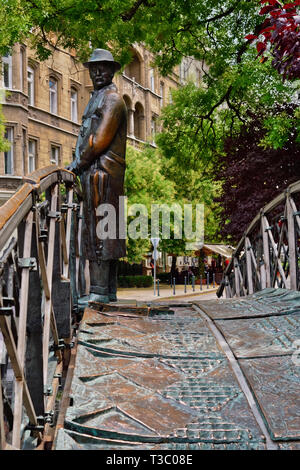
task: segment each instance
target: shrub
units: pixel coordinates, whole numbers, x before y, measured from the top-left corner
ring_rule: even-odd
[[[129,288],[136,287],[149,287],[153,284],[152,276],[147,276],[138,275],[134,276],[119,276],[118,283],[119,287]]]
[[[158,279],[163,283],[170,283],[171,275],[171,273],[168,273],[165,272],[157,274],[157,279]]]

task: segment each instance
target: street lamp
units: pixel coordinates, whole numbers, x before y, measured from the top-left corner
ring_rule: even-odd
[[[153,254],[154,258],[154,297],[156,294],[156,267],[157,253],[157,249],[160,239],[161,238],[151,238],[151,242],[153,246],[154,252]]]

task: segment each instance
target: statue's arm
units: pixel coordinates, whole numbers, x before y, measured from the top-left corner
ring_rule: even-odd
[[[79,165],[79,169],[90,166],[96,158],[108,148],[114,137],[119,127],[124,111],[124,104],[118,94],[114,92],[110,92],[107,96],[104,104],[101,110],[100,110],[102,118],[94,135],[90,135],[88,144],[84,152],[82,153]]]

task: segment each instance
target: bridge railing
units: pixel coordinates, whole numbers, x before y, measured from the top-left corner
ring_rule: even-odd
[[[67,366],[76,318],[77,299],[84,292],[83,269],[80,256],[81,244],[82,206],[80,188],[77,187],[73,173],[53,165],[37,171],[25,178],[23,186],[0,208],[0,396],[0,449],[20,449],[24,444],[24,438],[29,435],[34,447],[42,444],[51,435],[57,392]]]
[[[238,297],[248,295],[268,287],[277,287],[295,290],[300,290],[299,268],[300,264],[300,210],[300,180],[290,186],[262,209],[252,221],[239,243],[225,271],[222,282],[217,292],[219,297],[225,292],[227,297]]]

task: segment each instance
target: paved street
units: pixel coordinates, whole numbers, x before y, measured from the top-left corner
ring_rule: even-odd
[[[85,310],[78,337],[76,362],[70,393],[72,405],[67,408],[64,423],[59,429],[56,441],[56,449],[98,449],[120,450],[126,449],[171,450],[234,449],[238,450],[267,449],[300,449],[300,405],[299,401],[300,367],[293,361],[294,341],[300,337],[300,294],[283,290],[266,289],[263,293],[236,300],[209,300],[203,296],[200,300],[193,300],[193,304],[173,303],[168,306],[153,303],[146,307],[123,304],[106,306],[99,304]]]
[[[184,291],[184,285],[180,285],[176,286],[175,295],[173,293],[173,289],[168,285],[161,285],[159,289],[159,296],[154,294],[154,287],[146,288],[118,288],[118,300],[121,302],[125,300],[128,301],[130,300],[135,301],[162,301],[168,300],[172,301],[177,299],[184,300],[188,301],[203,298],[203,294],[207,298],[216,298],[216,293],[218,286],[213,287],[212,283],[207,290],[207,285],[203,285],[201,291],[199,285],[195,285],[195,290],[194,292],[191,285],[187,286],[186,293]]]

